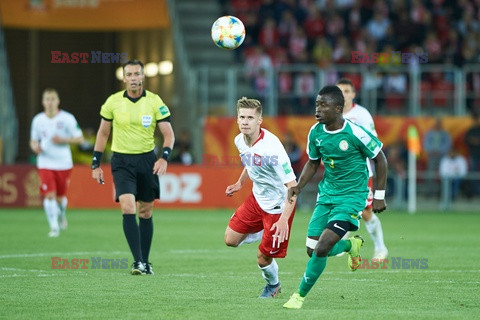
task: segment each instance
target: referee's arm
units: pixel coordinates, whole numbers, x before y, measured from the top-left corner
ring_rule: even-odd
[[[164,139],[162,155],[154,164],[153,172],[154,174],[163,175],[166,171],[167,165],[167,161],[173,147],[175,139],[173,130],[170,121],[159,121],[157,125]]]

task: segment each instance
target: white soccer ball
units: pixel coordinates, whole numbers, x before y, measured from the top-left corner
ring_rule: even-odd
[[[212,39],[216,46],[223,49],[232,50],[238,48],[243,42],[245,38],[245,28],[241,20],[236,17],[232,16],[222,16],[216,20],[212,26],[211,33]]]

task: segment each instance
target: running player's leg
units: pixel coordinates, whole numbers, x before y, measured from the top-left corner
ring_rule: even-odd
[[[156,155],[152,152],[144,155],[138,156],[140,165],[137,165],[137,193],[136,198],[138,202],[139,228],[141,253],[145,266],[145,273],[152,275],[154,274],[152,265],[149,258],[153,236],[154,227],[153,226],[153,206],[154,200],[160,198],[159,176],[152,173],[152,169],[156,160]]]
[[[262,276],[265,280],[267,282],[262,292],[259,297],[262,298],[275,298],[281,291],[281,284],[279,280],[278,272],[279,268],[275,258],[282,258],[286,257],[290,235],[289,233],[286,238],[282,243],[278,243],[275,234],[275,230],[271,230],[273,224],[277,222],[281,215],[279,214],[269,214],[265,212],[258,206],[257,211],[262,212],[264,233],[259,248],[257,256],[257,263],[262,272]],[[295,207],[288,221],[289,230],[290,232],[296,209]]]
[[[227,246],[236,247],[244,243],[249,243],[260,240],[263,234],[263,224],[261,215],[257,213],[255,205],[256,201],[252,193],[250,194],[245,201],[235,212],[231,217],[225,232],[224,241]]]
[[[114,153],[111,160],[112,171],[115,187],[116,199],[120,204],[123,220],[123,228],[125,236],[133,257],[134,261],[131,272],[133,274],[143,274],[145,271],[141,250],[139,229],[136,218],[136,198],[137,188],[136,173],[131,169],[136,167],[134,166],[128,166],[129,162],[131,162],[133,157],[130,155],[125,155]]]
[[[353,247],[353,240],[341,240],[347,231],[354,231],[358,229],[358,210],[349,206],[341,205],[337,206],[317,204],[315,208],[308,228],[307,251],[311,253],[311,257],[307,264],[306,269],[298,289],[284,305],[285,308],[290,308],[297,309],[302,307],[305,297],[323,272],[326,265],[328,256],[335,255],[342,251],[351,251]],[[312,251],[311,250],[317,235],[321,229],[321,234]]]
[[[38,171],[41,182],[40,191],[44,198],[43,201],[43,206],[47,219],[50,228],[49,237],[59,237],[59,226],[58,221],[59,209],[56,200],[57,189],[55,181],[54,172],[51,170],[43,169],[39,169]]]
[[[72,169],[69,170],[55,171],[55,178],[57,187],[57,191],[56,198],[59,209],[59,223],[60,229],[64,230],[67,228],[66,207],[67,209],[68,200],[66,196],[68,187],[69,186],[71,173]]]
[[[365,222],[365,227],[369,233],[372,240],[374,244],[374,254],[373,259],[385,259],[388,255],[388,251],[386,246],[384,242],[383,231],[382,226],[380,220],[377,215],[373,212],[372,208],[373,194],[373,182],[371,177],[368,183],[369,191],[366,208],[364,209],[362,214],[362,218]]]
[[[138,204],[139,226],[140,240],[140,244],[142,256],[146,269],[146,274],[154,275],[154,274],[151,262],[150,263],[149,256],[150,250],[153,238],[153,231],[154,231],[152,215],[153,211],[153,202],[147,202],[139,201]]]

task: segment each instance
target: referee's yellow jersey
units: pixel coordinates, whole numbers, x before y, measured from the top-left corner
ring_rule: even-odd
[[[154,133],[157,122],[170,116],[170,112],[168,108],[158,95],[144,89],[141,97],[136,99],[129,98],[126,91],[121,91],[111,95],[101,107],[100,115],[104,119],[112,122],[113,133],[111,150],[118,153],[133,154],[147,153],[153,150],[155,146],[154,141]]]

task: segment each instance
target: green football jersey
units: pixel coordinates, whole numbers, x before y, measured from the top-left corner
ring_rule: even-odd
[[[308,137],[307,152],[310,159],[315,160],[321,159],[325,167],[324,176],[318,186],[319,196],[317,201],[321,203],[341,203],[345,201],[362,201],[361,198],[366,199],[368,194],[368,189],[367,185],[369,177],[365,158],[375,158],[382,148],[383,144],[372,134],[367,130],[346,119],[344,125],[341,129],[333,131],[328,131],[323,124],[318,123],[311,127]]]

